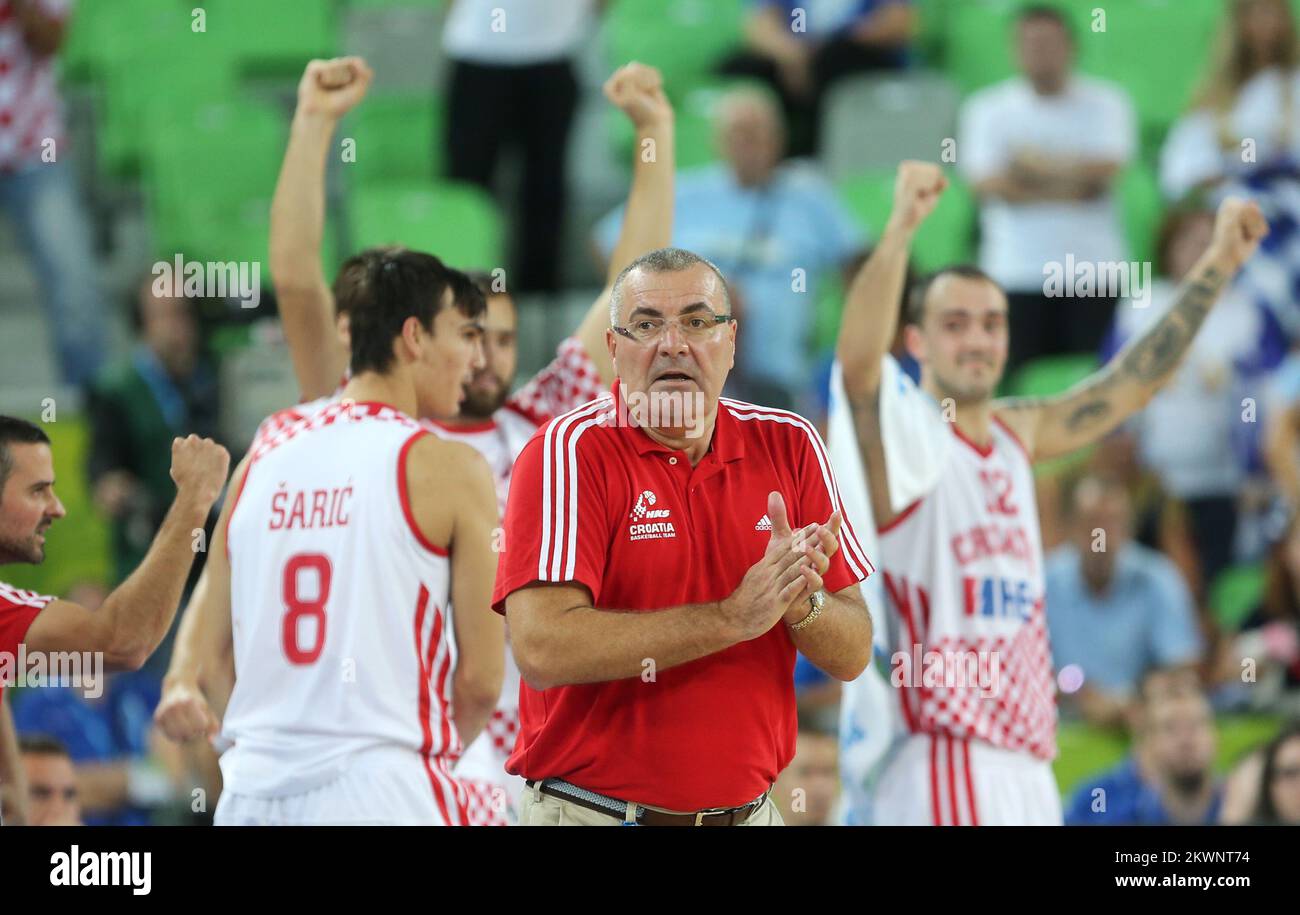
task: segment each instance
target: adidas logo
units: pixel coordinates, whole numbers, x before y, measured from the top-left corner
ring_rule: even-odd
[[[772,531],[772,523],[768,515],[766,513],[756,524],[754,528],[757,531]]]

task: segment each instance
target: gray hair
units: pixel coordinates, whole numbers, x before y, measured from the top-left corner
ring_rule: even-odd
[[[713,262],[690,251],[674,247],[664,247],[648,252],[635,259],[620,272],[613,283],[610,294],[610,326],[618,325],[623,296],[623,288],[626,277],[633,271],[639,269],[649,273],[673,273],[685,271],[698,264],[706,265],[716,276],[722,290],[724,313],[730,313],[731,307],[727,282],[721,271]]]

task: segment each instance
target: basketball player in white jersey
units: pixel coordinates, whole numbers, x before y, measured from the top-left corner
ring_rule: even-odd
[[[337,400],[258,440],[240,466],[214,539],[209,591],[228,598],[229,613],[213,615],[229,624],[237,673],[222,729],[232,744],[221,757],[223,792],[214,817],[219,825],[394,824],[463,825],[467,820],[465,794],[451,773],[452,762],[482,727],[496,702],[502,675],[502,630],[487,606],[497,558],[490,545],[498,517],[490,471],[473,449],[432,436],[412,417],[456,410],[471,372],[481,365],[481,295],[468,278],[426,254],[401,251],[370,260],[366,291],[351,308],[351,379]]]
[[[1047,398],[992,399],[1006,360],[1008,337],[1006,297],[997,284],[973,266],[947,268],[920,285],[910,304],[905,342],[922,367],[921,390],[928,394],[936,423],[948,419],[953,440],[941,472],[927,492],[903,506],[890,499],[890,473],[906,471],[907,447],[881,434],[882,361],[895,334],[897,307],[912,237],[947,185],[937,165],[907,161],[899,167],[892,216],[871,257],[850,286],[837,349],[845,396],[842,409],[850,411],[880,542],[894,648],[890,674],[904,731],[885,761],[874,795],[876,823],[894,825],[1060,824],[1061,804],[1049,763],[1056,753],[1054,681],[1045,625],[1042,551],[1031,464],[1095,442],[1145,405],[1172,373],[1220,292],[1268,233],[1258,206],[1231,198],[1220,205],[1212,245],[1189,275],[1169,313],[1094,374],[1063,394]]]
[[[517,362],[515,305],[499,275],[476,274],[488,302],[484,321],[486,364],[474,374],[458,415],[445,414],[427,425],[442,437],[466,443],[483,455],[493,470],[500,505],[503,509],[515,457],[537,429],[552,417],[601,395],[613,377],[605,339],[609,285],[627,263],[643,252],[669,244],[672,226],[674,163],[674,116],[656,69],[633,63],[619,69],[605,84],[605,95],[632,120],[637,136],[632,182],[623,229],[609,266],[606,289],[589,310],[575,334],[560,345],[556,359],[511,395]],[[271,249],[276,293],[302,397],[318,398],[263,425],[272,429],[281,421],[336,397],[338,380],[346,364],[343,347],[355,284],[351,270],[343,268],[331,291],[320,269],[319,247],[323,231],[325,162],[336,122],[363,98],[372,73],[359,58],[311,62],[300,84],[298,110],[272,208]],[[224,665],[198,642],[202,590],[197,592],[178,634],[158,719],[164,732],[180,741],[214,733],[226,693]],[[518,671],[508,651],[500,700],[481,736],[467,749],[455,772],[468,792],[470,822],[474,825],[505,825],[515,822],[514,802],[522,782],[505,772],[504,764],[513,748],[518,720]]]

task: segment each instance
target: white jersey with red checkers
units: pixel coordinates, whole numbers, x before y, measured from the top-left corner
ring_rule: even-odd
[[[311,822],[343,822],[358,814],[368,822],[464,824],[467,798],[450,770],[462,747],[453,719],[451,684],[456,661],[448,551],[428,542],[414,520],[406,487],[405,462],[411,446],[428,431],[411,418],[381,403],[338,401],[319,408],[264,435],[249,452],[248,468],[228,519],[227,542],[231,568],[231,614],[236,680],[222,727],[232,746],[220,757],[226,792],[233,800],[218,810],[218,822],[259,822],[257,814],[244,820],[244,812],[265,801],[312,797]],[[330,803],[346,804],[346,778],[373,765],[389,786],[368,810],[334,809]],[[393,809],[377,810],[383,798],[391,798]],[[339,784],[338,798],[330,797],[327,785]]]
[[[569,337],[559,345],[555,359],[519,389],[490,419],[478,424],[453,426],[434,422],[426,424],[439,436],[464,443],[476,449],[486,459],[494,474],[500,511],[504,515],[515,459],[540,427],[550,420],[596,398],[604,392],[595,363],[577,338]],[[505,771],[505,763],[513,750],[518,731],[520,675],[511,652],[507,651],[503,685],[498,705],[484,729],[459,760],[455,772],[469,793],[469,820],[471,825],[508,825],[518,821],[514,807],[523,782]]]
[[[951,451],[937,485],[879,530],[883,577],[895,632],[891,674],[907,732],[944,738],[947,743],[930,743],[928,797],[925,802],[936,823],[979,821],[979,791],[957,769],[970,757],[965,742],[974,741],[1045,763],[1055,757],[1055,688],[1045,616],[1043,555],[1030,458],[1015,434],[995,417],[988,446],[980,447],[950,425],[959,442]],[[985,810],[984,822],[996,821],[996,811]]]

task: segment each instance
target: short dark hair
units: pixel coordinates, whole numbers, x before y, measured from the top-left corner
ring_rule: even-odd
[[[20,753],[24,754],[61,756],[70,758],[70,754],[65,744],[60,740],[52,735],[39,733],[33,734],[21,734],[18,741]]]
[[[446,296],[450,292],[453,307],[469,318],[480,318],[486,307],[484,295],[466,274],[447,266],[433,255],[402,248],[370,248],[350,258],[341,267],[333,288],[340,312],[350,316],[351,370],[354,375],[365,371],[386,372],[393,362],[392,344],[408,318],[416,317],[424,328],[432,333],[434,320],[443,307]]]
[[[1263,763],[1260,782],[1260,788],[1256,806],[1254,822],[1258,824],[1267,825],[1281,824],[1281,818],[1272,798],[1271,783],[1276,779],[1277,759],[1283,746],[1293,739],[1300,739],[1300,719],[1293,719],[1284,725],[1278,734],[1266,746],[1263,751]]]
[[[626,276],[635,270],[641,269],[651,273],[673,273],[685,271],[699,264],[705,265],[717,276],[722,288],[724,313],[731,313],[731,305],[728,284],[720,269],[711,261],[686,249],[671,247],[665,247],[650,251],[638,257],[626,266],[617,276],[611,288],[610,299],[611,326],[617,323],[617,316],[621,308],[623,287]]]
[[[907,304],[906,315],[907,323],[919,325],[923,322],[925,311],[925,304],[931,288],[939,279],[949,275],[961,278],[984,281],[1002,291],[1001,285],[980,267],[970,264],[958,264],[945,267],[924,276],[913,285]]]
[[[0,490],[1,492],[13,468],[13,462],[9,447],[13,444],[50,444],[49,436],[38,426],[23,419],[0,415]]]
[[[504,288],[499,289],[495,288],[498,279],[492,273],[482,270],[470,270],[465,273],[486,299],[499,296],[511,297],[508,289]]]
[[[1073,26],[1062,10],[1051,5],[1040,3],[1032,3],[1019,8],[1016,17],[1017,26],[1036,20],[1053,22],[1064,30],[1071,43],[1075,43],[1075,36]]]

